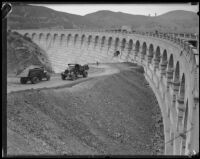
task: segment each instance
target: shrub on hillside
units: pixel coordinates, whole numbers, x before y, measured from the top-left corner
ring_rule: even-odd
[[[138,66],[136,69],[136,71],[143,74],[145,72],[143,67],[142,66]]]
[[[17,35],[21,36],[21,34],[15,31],[11,33],[15,34],[13,35]]]
[[[28,42],[32,42],[32,39],[30,37],[24,36],[23,36],[25,40],[30,41]]]

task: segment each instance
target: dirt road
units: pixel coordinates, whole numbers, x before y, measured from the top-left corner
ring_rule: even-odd
[[[164,149],[164,140],[162,120],[160,111],[152,91],[147,85],[143,74],[139,73],[131,66],[127,64],[111,64],[107,66],[102,66],[105,70],[101,72],[91,74],[90,80],[83,81],[72,85],[60,86],[55,85],[55,87],[44,89],[28,90],[17,92],[12,92],[7,94],[7,116],[8,120],[7,124],[8,140],[8,154],[13,155],[25,154],[30,155],[46,154],[67,155],[143,155],[162,154]]]
[[[49,81],[42,81],[39,83],[35,84],[31,84],[30,82],[26,84],[22,84],[20,83],[20,79],[16,77],[8,77],[7,80],[7,93],[14,92],[18,91],[31,89],[46,88],[58,87],[60,86],[62,87],[63,85],[66,86],[70,84],[72,85],[75,84],[89,80],[94,77],[108,75],[116,73],[120,72],[118,71],[120,70],[116,68],[111,66],[102,64],[102,65],[97,66],[93,66],[89,69],[89,73],[88,78],[79,78],[79,79],[74,81],[68,80],[61,80],[61,78],[60,74],[58,74],[52,75],[51,80]]]

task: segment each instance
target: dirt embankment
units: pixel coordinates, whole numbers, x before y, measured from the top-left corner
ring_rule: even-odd
[[[8,31],[7,36],[7,73],[13,75],[11,74],[16,74],[21,72],[24,68],[30,65],[39,65],[43,66],[50,72],[52,72],[53,71],[51,65],[51,64],[45,51],[43,50],[29,38],[20,34],[16,32],[14,32]]]
[[[143,155],[162,154],[164,149],[164,140],[162,124],[158,126],[156,123],[162,123],[161,114],[159,107],[156,103],[152,90],[148,87],[143,75],[133,70],[123,70],[119,73],[108,76],[100,76],[73,86],[64,88],[41,90],[29,90],[16,93],[10,93],[7,95],[8,139],[8,154],[65,154],[69,155],[86,154],[93,155],[97,154],[114,155]],[[122,69],[122,66],[117,67]]]

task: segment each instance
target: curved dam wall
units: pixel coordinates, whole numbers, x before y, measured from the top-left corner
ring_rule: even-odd
[[[136,62],[144,67],[145,71],[145,76],[155,94],[159,104],[162,114],[164,126],[165,142],[165,154],[174,155],[185,155],[195,152],[199,152],[199,54],[198,50],[188,43],[187,42],[175,37],[150,35],[148,33],[140,34],[128,34],[108,32],[101,32],[77,30],[25,30],[15,30],[18,32],[29,37],[43,49],[47,52],[55,72],[60,72],[64,70],[68,63],[78,62],[79,63],[96,63],[96,61],[102,63],[127,62]]]

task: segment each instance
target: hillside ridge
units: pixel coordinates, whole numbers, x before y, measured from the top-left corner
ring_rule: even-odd
[[[87,14],[83,16],[64,12],[57,11],[43,6],[24,5],[20,4],[21,5],[14,5],[13,10],[8,19],[8,25],[10,29],[30,29],[51,28],[68,29],[89,28],[93,29],[98,28],[119,28],[125,25],[131,26],[132,30],[145,31],[153,31],[157,30],[162,32],[180,32],[195,33],[199,32],[199,17],[195,12],[180,10],[171,11],[157,16],[153,16],[137,15],[120,12],[115,12],[108,10],[102,10],[92,13]]]

